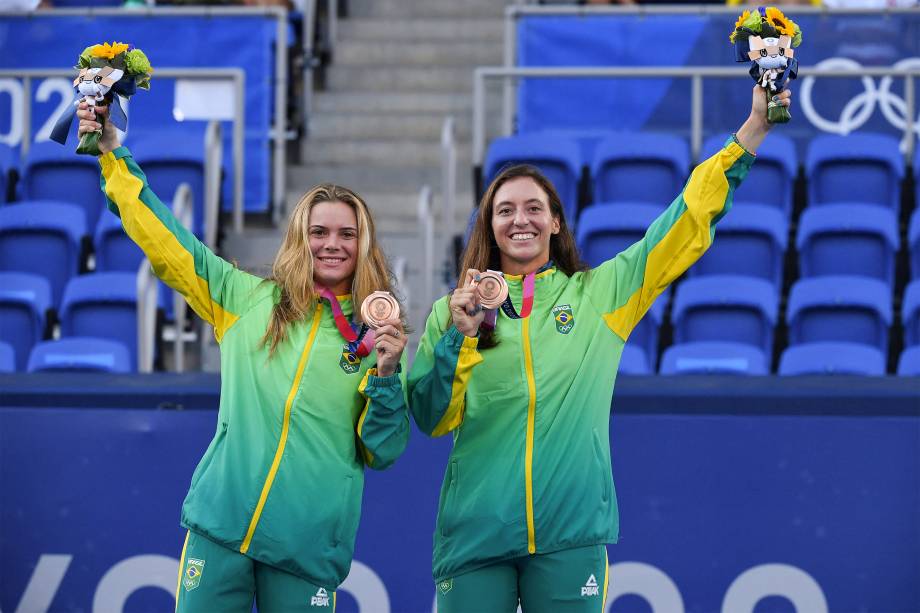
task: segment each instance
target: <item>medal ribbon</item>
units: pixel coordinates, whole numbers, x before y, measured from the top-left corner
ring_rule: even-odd
[[[531,313],[534,299],[535,289],[535,276],[547,270],[553,266],[552,260],[550,261],[535,272],[530,273],[523,278],[522,286],[522,307],[519,314],[515,308],[511,299],[510,293],[500,307],[509,319],[520,319],[527,318]],[[491,309],[486,312],[482,326],[488,329],[494,329],[496,324],[497,316],[497,309]]]
[[[352,323],[344,314],[337,298],[333,292],[324,286],[316,285],[315,287],[323,298],[329,302],[332,310],[335,323],[337,328],[348,344],[350,351],[361,357],[369,355],[374,342],[374,332],[365,324],[357,325]]]

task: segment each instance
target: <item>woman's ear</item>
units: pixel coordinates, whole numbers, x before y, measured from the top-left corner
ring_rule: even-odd
[[[553,219],[552,230],[552,234],[558,234],[560,231],[561,227],[560,218],[554,214]]]

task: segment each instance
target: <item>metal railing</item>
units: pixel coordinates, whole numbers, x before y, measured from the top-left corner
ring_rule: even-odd
[[[434,265],[434,223],[432,207],[432,191],[430,185],[425,185],[420,189],[417,206],[418,232],[421,242],[421,254],[420,263],[423,293],[418,302],[423,305],[430,304],[433,297]]]
[[[185,372],[184,332],[187,320],[187,304],[183,296],[178,291],[173,291],[173,312],[175,329],[174,348],[174,368],[176,372]],[[194,202],[192,190],[188,183],[182,183],[177,189],[173,198],[172,209],[173,215],[182,226],[189,230],[192,228],[194,216]]]
[[[554,78],[684,78],[691,80],[691,144],[693,159],[698,159],[702,141],[703,125],[703,79],[708,78],[750,78],[746,68],[688,66],[679,68],[663,67],[534,67],[523,68],[481,67],[474,70],[473,104],[473,131],[472,154],[474,166],[481,166],[484,158],[485,142],[485,84],[487,79]],[[913,136],[916,107],[914,79],[920,76],[920,68],[884,68],[865,67],[857,69],[832,69],[800,68],[798,76],[806,80],[816,78],[858,78],[875,76],[882,77],[903,78],[905,82],[904,92],[906,115],[904,131],[907,147],[907,162],[912,163],[915,144]],[[510,124],[503,127],[506,135],[511,133]],[[503,113],[512,112],[507,108],[503,108]]]
[[[691,4],[649,5],[537,5],[528,0],[518,0],[518,2],[507,6],[505,12],[503,45],[503,67],[514,68],[517,61],[518,37],[517,23],[520,18],[531,16],[588,17],[607,16],[692,15],[714,15],[737,16],[743,8],[736,6]],[[892,7],[880,8],[839,8],[831,9],[819,6],[783,6],[783,10],[786,15],[818,15],[830,18],[840,15],[873,16],[895,17],[899,15],[917,14],[917,8]],[[503,103],[502,128],[507,135],[513,130],[514,86],[512,81],[505,81],[503,85]]]
[[[453,117],[449,116],[444,121],[441,132],[441,186],[442,200],[441,207],[443,216],[441,226],[441,247],[442,253],[448,252],[452,244],[455,232],[456,196],[457,172],[457,145],[454,131],[455,121]]]
[[[233,230],[238,233],[243,232],[243,200],[244,170],[243,149],[245,106],[245,72],[238,68],[217,68],[213,69],[189,68],[160,68],[156,70],[154,78],[217,80],[232,81],[234,90],[233,151],[234,184],[233,189]],[[23,80],[22,116],[19,118],[22,124],[22,138],[20,151],[23,161],[28,153],[33,140],[32,127],[32,79],[65,78],[71,81],[75,74],[75,70],[49,69],[0,69],[0,79]]]
[[[65,8],[43,10],[26,13],[6,11],[0,11],[0,17],[5,18],[9,17],[35,19],[52,18],[58,16],[116,16],[122,18],[154,18],[163,16],[180,17],[257,16],[261,15],[273,17],[276,21],[276,33],[274,47],[275,64],[274,85],[274,120],[270,136],[273,141],[272,183],[273,191],[272,209],[277,217],[285,202],[285,184],[287,117],[286,108],[288,81],[288,27],[287,12],[284,8],[275,6],[257,7],[177,7],[151,6],[125,10],[119,7]],[[239,210],[241,215],[237,219],[236,184],[234,188],[234,231],[242,232],[242,178],[240,182]],[[157,67],[153,77],[174,77],[173,70]],[[245,76],[241,68],[218,68],[211,71],[238,71]],[[242,168],[242,145],[238,158]],[[71,71],[67,73],[71,78],[76,74]],[[237,156],[234,143],[234,164]],[[197,74],[195,78],[208,78]],[[237,112],[243,107],[237,106]]]
[[[213,121],[208,124],[205,135],[204,147],[205,151],[204,204],[204,242],[212,251],[217,249],[218,224],[220,205],[220,195],[222,175],[223,143],[221,122]],[[239,214],[234,208],[234,214],[242,218],[241,211]]]
[[[149,260],[144,257],[139,266],[137,276],[137,370],[142,373],[148,373],[153,372],[154,353],[155,349],[156,315],[158,300],[158,280],[153,273]]]

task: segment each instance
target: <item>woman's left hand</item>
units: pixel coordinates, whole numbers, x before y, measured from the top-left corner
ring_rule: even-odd
[[[375,347],[377,359],[377,375],[381,377],[390,376],[395,373],[403,351],[407,343],[407,339],[402,322],[398,319],[391,319],[383,322],[383,324],[375,330]]]

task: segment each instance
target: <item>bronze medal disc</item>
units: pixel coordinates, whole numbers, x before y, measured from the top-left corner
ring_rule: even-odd
[[[486,309],[493,309],[498,307],[504,302],[508,295],[508,287],[501,272],[487,270],[481,274],[477,289],[481,305]]]
[[[398,303],[390,293],[385,291],[376,291],[365,298],[361,306],[361,311],[362,319],[370,328],[375,329],[381,326],[385,320],[394,319],[398,318],[400,311]]]

